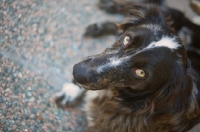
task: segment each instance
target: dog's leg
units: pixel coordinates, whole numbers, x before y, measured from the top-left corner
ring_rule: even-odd
[[[118,0],[99,0],[99,1],[98,5],[100,9],[104,10],[109,13],[120,13],[120,14],[124,12],[121,12],[121,8],[122,9],[128,6],[138,4],[156,4],[160,6],[163,6],[165,4],[165,0],[129,0],[125,1],[125,0],[124,1]]]
[[[104,10],[109,13],[121,13],[123,12],[119,11],[125,7],[136,4],[156,4],[162,6],[165,4],[165,0],[131,0],[127,1],[113,0],[99,0],[99,1],[98,5],[100,9]]]
[[[113,35],[117,35],[118,33],[118,28],[116,24],[112,22],[105,22],[103,23],[98,23],[92,24],[87,27],[85,32],[84,35],[84,36],[88,37],[86,36],[97,37],[104,35],[112,34]]]
[[[85,92],[85,90],[76,84],[74,83],[76,82],[71,82],[73,83],[68,83],[64,84],[61,91],[56,93],[54,97],[56,104],[58,107],[73,106],[78,103],[79,103],[83,96]]]
[[[166,0],[141,0],[143,1],[136,0],[128,1],[106,0],[99,0],[99,1],[98,5],[100,9],[104,10],[109,13],[116,13],[125,14],[129,13],[125,10],[123,10],[123,8],[129,6],[137,4],[147,4],[151,3],[159,5],[164,5],[164,1]],[[86,29],[84,36],[99,37],[105,35],[111,34],[113,35],[117,35],[119,34],[119,30],[117,26],[114,22],[105,22],[101,23],[97,23],[89,25]]]
[[[184,26],[190,30],[191,34],[191,41],[192,39],[191,44],[191,45],[196,48],[200,49],[200,26],[195,24],[188,19],[186,17],[184,21]]]
[[[171,9],[169,8],[167,13],[168,13],[169,16],[170,14],[171,20],[173,20],[172,28],[173,27],[175,31],[175,32],[179,34],[179,36],[182,40],[185,46],[186,45],[192,46],[199,49],[200,49],[200,26],[195,24],[192,22],[187,18],[185,16],[181,11],[175,9]],[[164,13],[166,12],[164,11],[163,11]]]

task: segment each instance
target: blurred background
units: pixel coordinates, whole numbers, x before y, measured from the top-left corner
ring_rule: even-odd
[[[98,38],[83,38],[84,29],[90,24],[98,22],[111,21],[118,23],[124,21],[124,17],[119,15],[112,15],[98,9],[97,4],[99,0],[85,0],[83,1],[77,0],[2,0],[0,2],[0,132],[10,132],[16,131],[22,132],[26,131],[35,132],[63,132],[84,132],[86,129],[86,121],[80,106],[63,109],[57,108],[52,97],[53,97],[54,93],[61,90],[63,84],[72,80],[72,66],[76,63],[89,55],[100,53],[107,47],[113,44],[116,36],[109,36]],[[167,0],[167,4],[175,8],[182,10],[190,19],[198,21],[198,16],[189,8],[189,1],[185,0]]]

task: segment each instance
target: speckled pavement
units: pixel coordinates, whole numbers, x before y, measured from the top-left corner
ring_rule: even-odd
[[[106,13],[99,10],[95,6],[98,1],[83,1],[75,0],[71,1],[63,0],[52,1],[48,0],[4,0],[0,2],[0,131],[4,132],[11,131],[26,131],[39,132],[46,131],[59,132],[63,131],[70,132],[84,132],[86,127],[86,121],[80,109],[80,106],[75,108],[67,108],[64,110],[56,108],[55,104],[52,97],[55,92],[61,89],[63,84],[66,82],[70,82],[72,78],[72,65],[88,55],[96,53],[104,49],[106,44],[109,44],[111,40],[113,41],[114,37],[107,37],[96,40],[82,37],[85,27],[90,23],[98,21],[112,20],[115,17],[109,17]]]
[[[61,109],[57,108],[52,98],[55,92],[61,89],[63,84],[72,80],[72,66],[80,60],[89,55],[99,53],[106,47],[112,44],[115,38],[114,36],[108,36],[96,39],[86,38],[82,37],[85,27],[89,24],[97,22],[101,22],[110,20],[118,22],[123,21],[123,17],[118,15],[111,15],[99,10],[96,6],[97,0],[83,0],[85,1],[75,0],[71,1],[67,0],[0,0],[0,132],[29,132],[84,132],[86,128],[86,121],[84,115],[79,106],[72,108]],[[193,16],[191,10],[184,7],[188,4],[186,0],[176,0],[172,1],[168,0],[170,5],[183,10],[191,19]]]

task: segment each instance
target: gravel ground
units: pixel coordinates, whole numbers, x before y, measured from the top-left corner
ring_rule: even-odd
[[[52,132],[59,132],[63,131],[68,132],[84,132],[86,128],[86,121],[84,117],[84,113],[80,110],[80,106],[73,108],[60,109],[56,107],[52,97],[55,92],[61,89],[63,84],[66,82],[70,82],[72,78],[72,65],[89,55],[101,52],[107,45],[111,45],[115,38],[114,36],[109,36],[97,39],[85,38],[82,37],[85,27],[89,24],[96,22],[101,22],[107,20],[112,20],[118,22],[122,21],[123,17],[118,15],[112,16],[96,8],[97,0],[83,0],[85,1],[75,0],[72,1],[66,0],[2,0],[0,2],[0,132],[7,132],[11,131],[22,132],[26,131],[37,132],[41,132],[45,131]],[[187,11],[184,5],[187,5],[186,0],[173,0],[169,4],[185,11],[190,18],[194,18],[190,15],[191,10]],[[181,1],[181,4],[177,3]]]
[[[102,38],[97,41],[89,38],[85,39],[82,35],[87,24],[99,21],[110,20],[114,20],[114,17],[107,16],[105,12],[99,11],[95,6],[97,1],[93,1],[87,0],[83,1],[75,0],[71,1],[65,0],[59,0],[55,1],[47,0],[4,0],[0,2],[0,131],[4,132],[11,131],[30,131],[34,132],[51,131],[83,132],[86,127],[86,122],[79,106],[75,108],[57,109],[52,97],[55,92],[61,89],[63,84],[66,82],[70,82],[72,78],[72,68],[73,64],[90,54],[94,54],[98,50],[103,51],[106,45],[115,38],[113,36]],[[116,21],[122,17],[116,17]]]

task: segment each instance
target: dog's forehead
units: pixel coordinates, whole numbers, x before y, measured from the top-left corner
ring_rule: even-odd
[[[155,24],[143,24],[139,27],[150,29],[148,30],[157,31],[163,30],[161,29],[163,28],[159,25]]]
[[[175,37],[163,36],[160,40],[151,42],[148,46],[143,49],[148,49],[158,47],[164,47],[168,48],[172,50],[174,50],[181,46],[178,42]]]
[[[179,40],[177,36],[171,32],[167,31],[164,31],[167,29],[164,29],[158,25],[154,24],[143,24],[139,26],[138,25],[136,29],[135,27],[130,28],[125,32],[123,33],[127,34],[131,34],[133,36],[137,36],[137,34],[140,38],[141,39],[146,40],[146,43],[144,40],[140,45],[146,49],[158,47],[164,47],[168,48],[172,50],[174,50],[181,46],[182,45]]]

